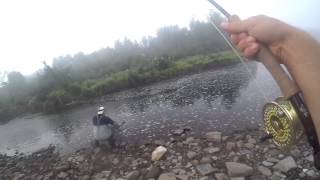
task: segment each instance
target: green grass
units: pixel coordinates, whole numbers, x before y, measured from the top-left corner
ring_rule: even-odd
[[[198,55],[180,59],[178,59],[166,65],[162,65],[161,68],[155,64],[148,68],[140,69],[134,68],[123,71],[117,72],[99,79],[92,79],[84,81],[81,85],[81,95],[88,98],[98,96],[117,91],[134,87],[140,86],[170,78],[180,75],[186,74],[195,71],[203,70],[211,68],[218,67],[232,63],[236,62],[236,58],[235,54],[229,51],[224,52],[216,53],[204,55]]]

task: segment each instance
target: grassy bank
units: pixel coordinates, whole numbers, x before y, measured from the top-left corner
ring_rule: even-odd
[[[86,98],[95,97],[118,91],[125,89],[141,86],[151,83],[194,72],[198,72],[202,70],[219,67],[237,62],[235,55],[231,52],[227,51],[225,52],[208,54],[206,55],[198,55],[180,59],[173,61],[162,62],[154,61],[146,67],[142,68],[135,68],[129,69],[111,74],[98,79],[93,79],[87,80],[81,83],[81,96]]]

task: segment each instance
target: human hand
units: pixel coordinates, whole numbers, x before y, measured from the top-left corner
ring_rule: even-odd
[[[290,37],[295,28],[292,27],[278,20],[265,16],[259,15],[261,16],[255,16],[245,20],[241,20],[228,22],[222,22],[221,26],[224,30],[231,34],[230,37],[232,42],[237,45],[237,48],[242,52],[245,57],[250,58],[254,57],[258,52],[260,47],[260,43],[265,44],[271,51],[280,61],[280,63],[286,63],[287,59],[282,53],[282,49],[285,45]]]

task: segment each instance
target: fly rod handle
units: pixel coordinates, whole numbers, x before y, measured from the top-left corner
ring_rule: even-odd
[[[266,68],[270,73],[277,83],[284,97],[287,99],[298,92],[299,90],[298,86],[296,84],[289,76],[280,64],[278,60],[272,54],[270,50],[265,46],[261,44],[260,49],[257,55],[257,59],[262,63],[263,63]]]

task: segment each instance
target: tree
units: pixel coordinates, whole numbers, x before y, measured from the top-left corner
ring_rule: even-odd
[[[10,72],[7,76],[7,85],[10,90],[10,91],[14,92],[18,92],[22,90],[22,88],[23,90],[26,84],[26,80],[24,76],[19,72],[13,71],[14,72]]]

